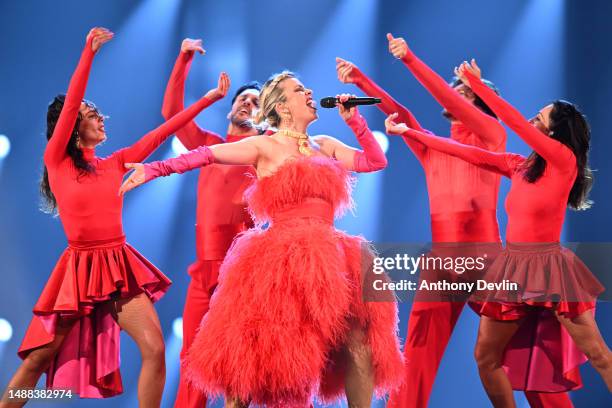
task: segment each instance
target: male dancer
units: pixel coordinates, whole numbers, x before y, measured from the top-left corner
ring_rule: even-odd
[[[426,176],[430,207],[432,238],[433,243],[499,243],[500,238],[496,215],[497,201],[500,180],[499,176],[446,154],[435,151],[412,139],[403,138],[422,165]],[[438,367],[455,325],[464,306],[465,302],[422,302],[417,300],[413,304],[410,316],[404,353],[406,362],[406,375],[404,385],[390,397],[388,408],[423,408],[427,405]],[[466,86],[459,81],[450,86],[411,52],[403,38],[395,38],[388,33],[389,50],[396,58],[400,58],[416,78],[444,108],[443,114],[451,123],[451,138],[462,143],[474,145],[495,152],[505,152],[506,132],[489,107]],[[398,120],[417,130],[425,131],[410,111],[396,101],[350,62],[337,58],[337,71],[339,80],[344,83],[353,83],[369,96],[382,98],[382,103],[377,106],[386,114],[399,113]],[[531,407],[573,407],[567,394],[545,394],[526,392]]]
[[[249,227],[252,222],[242,198],[244,191],[255,175],[254,167],[250,166],[234,166],[214,164],[201,168],[198,184],[196,219],[196,261],[190,265],[188,272],[191,278],[184,307],[183,318],[183,343],[181,353],[181,360],[190,347],[202,319],[208,310],[210,298],[216,286],[219,268],[235,236]],[[229,121],[225,141],[220,135],[200,128],[193,120],[176,133],[179,139],[187,149],[191,150],[203,145],[210,145],[227,142],[234,142],[260,133],[253,125],[251,120],[258,108],[260,85],[254,81],[240,87],[232,99],[231,109],[227,117]],[[187,38],[182,43],[181,49],[166,89],[162,111],[163,117],[168,118],[183,110],[184,96],[184,84],[194,56],[195,52],[205,53],[200,39],[195,40]],[[185,380],[182,364],[178,392],[174,407],[179,408],[206,407],[206,395],[189,385]]]

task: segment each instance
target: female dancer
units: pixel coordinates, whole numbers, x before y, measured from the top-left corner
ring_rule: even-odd
[[[520,296],[495,302],[487,301],[473,304],[481,319],[475,354],[482,382],[493,405],[497,407],[515,407],[512,388],[540,391],[559,391],[573,389],[577,384],[567,375],[584,360],[570,349],[575,345],[567,337],[567,333],[602,376],[608,387],[612,391],[612,369],[610,352],[600,334],[593,316],[596,296],[603,290],[599,282],[566,251],[561,250],[558,245],[566,207],[581,209],[589,207],[588,193],[593,182],[587,161],[590,138],[589,126],[581,112],[569,102],[557,101],[543,108],[533,120],[527,121],[516,110],[487,87],[480,79],[478,66],[472,61],[471,65],[464,63],[456,72],[489,107],[535,151],[527,158],[516,154],[496,153],[410,129],[403,123],[395,124],[396,113],[386,119],[387,132],[410,137],[434,149],[445,152],[510,178],[513,184],[506,200],[508,214],[507,249],[492,265],[489,275],[520,283],[521,291]],[[512,355],[513,351],[505,348],[526,318],[536,313],[554,313],[565,330],[557,324],[557,329],[534,335],[548,337],[531,343],[531,364],[521,378],[509,378],[502,367],[504,353]],[[540,284],[544,276],[547,284],[536,288],[533,282]],[[490,295],[489,299],[504,298]]]
[[[34,315],[18,353],[24,360],[7,387],[18,389],[34,387],[42,373],[47,369],[47,387],[71,389],[85,398],[105,398],[123,392],[119,370],[119,333],[122,328],[136,341],[142,355],[142,365],[139,380],[138,395],[141,407],[159,407],[165,379],[164,341],[157,315],[152,304],[163,296],[172,282],[126,242],[122,227],[122,198],[116,194],[125,173],[124,163],[145,159],[170,135],[193,118],[208,105],[225,95],[229,82],[226,76],[222,75],[219,88],[213,90],[190,107],[142,138],[136,143],[105,158],[95,157],[95,147],[106,139],[104,117],[93,103],[83,100],[88,77],[94,55],[102,45],[112,39],[113,33],[103,28],[94,28],[89,32],[84,50],[65,97],[58,95],[50,105],[47,116],[48,126],[47,134],[48,142],[44,155],[45,172],[41,184],[41,191],[51,210],[58,212],[70,244],[53,271],[33,311]],[[6,395],[0,406],[10,401]]]
[[[250,164],[255,166],[258,179],[245,194],[249,207],[260,227],[247,231],[237,238],[221,266],[219,285],[187,357],[188,374],[195,385],[211,394],[225,394],[228,406],[237,407],[250,402],[275,407],[302,407],[308,404],[316,392],[325,400],[337,398],[344,391],[351,407],[369,407],[375,387],[380,392],[393,388],[401,381],[403,363],[396,334],[397,312],[393,298],[367,303],[362,300],[362,266],[372,255],[365,240],[333,229],[333,219],[350,205],[350,179],[347,171],[368,172],[386,167],[385,156],[356,108],[346,109],[339,104],[340,114],[356,135],[363,151],[355,150],[328,136],[309,137],[306,133],[308,127],[318,116],[312,93],[291,72],[284,72],[271,78],[264,86],[260,95],[259,120],[266,120],[279,131],[271,136],[255,136],[233,143],[203,147],[174,159],[148,164],[127,164],[136,170],[122,186],[121,193],[156,177],[184,171],[214,162],[229,164]],[[267,229],[260,228],[266,222],[271,223]],[[341,101],[346,101],[349,95],[341,95]]]

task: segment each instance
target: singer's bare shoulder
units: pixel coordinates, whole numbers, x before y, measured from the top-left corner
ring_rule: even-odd
[[[233,142],[236,144],[250,145],[259,146],[263,146],[268,143],[270,138],[269,135],[263,134],[261,135],[255,135],[246,137],[237,142]]]
[[[311,136],[310,140],[321,146],[326,144],[339,142],[339,140],[329,135],[322,134],[318,135]]]
[[[339,146],[343,146],[348,147],[344,143],[337,139],[329,135],[325,135],[316,135],[311,137],[311,141],[317,145],[320,152],[329,157],[334,157],[336,150]]]

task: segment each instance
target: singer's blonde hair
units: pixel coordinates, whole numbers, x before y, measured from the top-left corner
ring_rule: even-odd
[[[291,78],[296,78],[296,74],[290,71],[285,70],[278,74],[273,75],[264,85],[260,92],[259,101],[260,109],[255,118],[255,123],[260,123],[265,120],[271,127],[278,127],[281,121],[281,117],[275,108],[276,104],[286,101],[286,97],[283,92],[283,90],[279,85],[283,80]]]

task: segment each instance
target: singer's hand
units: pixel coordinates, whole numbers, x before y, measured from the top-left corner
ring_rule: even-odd
[[[472,59],[470,63],[464,61],[459,67],[454,69],[455,74],[466,86],[470,86],[468,77],[465,74],[465,72],[468,72],[477,78],[481,79],[481,69],[476,63],[475,59]]]
[[[387,33],[388,47],[390,52],[395,58],[400,59],[404,58],[408,52],[408,47],[406,41],[401,37],[395,38],[391,33]]]
[[[195,39],[185,38],[182,43],[181,46],[181,52],[188,53],[198,52],[203,55],[207,52],[203,49],[202,44],[202,40],[200,39]]]
[[[338,100],[336,104],[337,108],[338,106],[339,113],[342,118],[345,122],[350,120],[357,111],[357,107],[353,106],[349,108],[345,108],[342,103],[346,102],[348,99],[356,97],[355,95],[345,94],[335,95]]]
[[[401,135],[410,129],[405,123],[396,123],[394,120],[398,117],[398,113],[393,113],[386,118],[385,123],[386,134],[397,135]]]
[[[339,81],[345,84],[355,83],[355,79],[354,74],[357,68],[354,64],[349,61],[343,59],[336,56],[336,68],[337,74]]]

